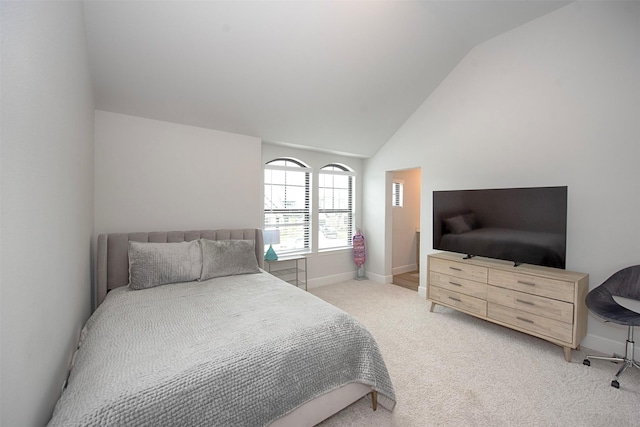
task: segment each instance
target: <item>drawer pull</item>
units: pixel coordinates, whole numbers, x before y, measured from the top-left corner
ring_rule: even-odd
[[[523,304],[534,306],[535,304],[533,302],[521,300],[520,299],[516,299],[516,302]]]
[[[449,280],[449,284],[456,286],[462,287],[462,285],[458,283],[450,281]]]
[[[519,320],[529,323],[534,324],[535,322],[529,319],[524,318],[517,316],[516,318]]]
[[[448,298],[455,301],[460,302],[461,302],[461,300],[457,298],[449,296]]]
[[[531,282],[529,282],[518,280],[518,283],[521,284],[529,286],[535,286],[535,283]]]
[[[461,268],[453,267],[450,266],[449,269],[460,272],[463,270]]]

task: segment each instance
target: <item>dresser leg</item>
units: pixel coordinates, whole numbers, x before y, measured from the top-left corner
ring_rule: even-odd
[[[564,351],[565,359],[567,362],[571,362],[571,347],[563,347]]]
[[[434,312],[434,311],[436,304],[435,302],[431,302],[430,312]]]

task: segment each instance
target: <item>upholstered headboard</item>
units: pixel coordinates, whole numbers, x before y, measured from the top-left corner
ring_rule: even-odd
[[[97,305],[101,304],[109,290],[119,287],[128,285],[129,277],[128,242],[131,241],[164,243],[190,241],[202,238],[212,240],[254,240],[256,256],[260,268],[264,267],[264,249],[263,238],[261,229],[250,228],[245,229],[198,230],[194,231],[148,232],[102,234],[98,236],[97,245],[97,266],[96,270],[97,278],[97,288],[96,293]]]

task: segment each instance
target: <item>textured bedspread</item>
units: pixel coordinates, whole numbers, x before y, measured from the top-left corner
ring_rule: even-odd
[[[109,293],[105,301],[87,322],[67,387],[56,406],[50,426],[167,426],[261,426],[266,425],[311,399],[351,382],[361,382],[378,391],[380,404],[392,410],[395,403],[394,391],[385,365],[375,341],[367,330],[348,314],[313,296],[265,273],[260,273],[164,286],[138,291],[120,288]]]

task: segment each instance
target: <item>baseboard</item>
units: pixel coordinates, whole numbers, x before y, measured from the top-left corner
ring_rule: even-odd
[[[356,279],[357,273],[358,272],[355,271],[326,276],[308,280],[308,288],[315,288],[324,286],[344,281]],[[366,279],[381,284],[389,284],[393,283],[393,275],[380,275],[375,273],[365,272]],[[422,288],[423,296],[426,297],[426,288]]]
[[[418,289],[418,295],[421,299],[422,298],[426,299],[427,294],[427,290],[426,286],[420,286]]]
[[[325,276],[313,279],[308,279],[308,288],[315,288],[324,286],[340,282],[349,280],[356,279],[357,273],[356,269],[352,272],[341,273],[335,275]]]
[[[387,284],[391,284],[393,281],[393,276],[391,275],[386,276],[368,272],[366,274],[369,280],[373,281],[377,283]]]
[[[625,341],[615,340],[605,338],[588,333],[583,340],[580,345],[585,348],[589,349],[608,355],[614,354],[624,355],[626,345]],[[640,345],[636,343],[634,352],[640,352]]]
[[[308,280],[308,289],[320,287],[348,280],[356,279],[356,271],[344,273],[312,279]],[[371,281],[381,284],[389,284],[393,283],[393,276],[388,276],[365,272],[366,278]],[[421,285],[418,289],[418,296],[421,298],[426,298],[426,287]]]
[[[392,270],[392,274],[395,275],[416,271],[418,270],[418,265],[414,263],[415,264],[404,265],[406,266],[394,267]]]

